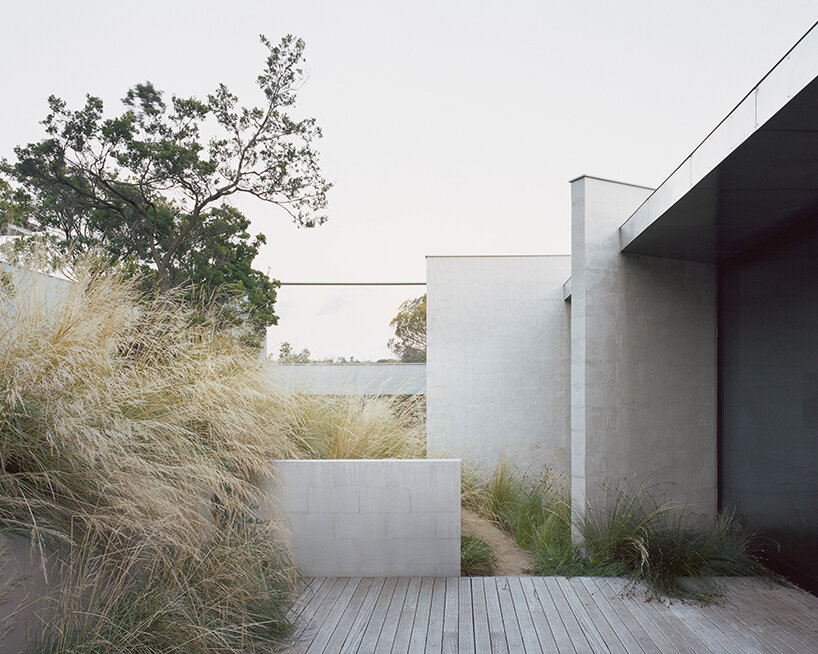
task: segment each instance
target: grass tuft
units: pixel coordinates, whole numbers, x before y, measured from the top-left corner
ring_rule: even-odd
[[[496,566],[496,557],[490,546],[482,539],[472,536],[461,536],[461,576],[493,576]]]
[[[289,398],[287,409],[289,436],[298,448],[298,456],[305,458],[332,459],[408,459],[426,458],[426,439],[423,415],[422,399],[409,396],[326,396],[294,395]]]
[[[583,541],[581,548],[572,543],[571,505],[566,493],[546,475],[532,482],[505,465],[500,465],[488,481],[481,482],[474,471],[464,470],[462,484],[464,505],[496,523],[513,536],[519,545],[533,554],[535,574],[575,576],[626,576],[646,583],[650,593],[702,602],[709,601],[719,596],[718,578],[725,576],[766,574],[757,559],[758,549],[754,535],[742,527],[730,513],[723,514],[711,526],[697,526],[682,506],[657,504],[647,486],[612,493],[599,507],[588,507],[582,520],[575,526]]]

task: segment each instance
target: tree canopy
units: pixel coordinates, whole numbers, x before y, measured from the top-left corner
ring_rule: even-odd
[[[418,298],[407,300],[400,305],[398,313],[389,324],[395,329],[395,338],[389,339],[388,348],[404,362],[426,362],[426,294]]]
[[[17,205],[29,208],[28,221],[49,235],[57,249],[80,251],[101,245],[113,260],[142,273],[147,283],[161,292],[184,285],[192,297],[207,297],[231,323],[247,325],[257,336],[278,319],[273,311],[278,283],[251,267],[265,236],[248,233],[250,220],[228,202],[233,196],[248,195],[282,208],[298,226],[310,227],[324,222],[330,184],[322,177],[314,144],[322,133],[313,118],[295,119],[289,113],[303,78],[304,41],[287,35],[276,46],[261,36],[268,55],[257,81],[265,99],[261,106],[244,107],[223,83],[203,100],[172,95],[169,100],[149,82],[135,85],[123,97],[124,113],[105,118],[102,99],[88,94],[84,106],[74,111],[55,95],[48,98],[49,112],[43,123],[47,135],[40,141],[15,148],[16,163],[3,162],[2,171],[16,182]]]

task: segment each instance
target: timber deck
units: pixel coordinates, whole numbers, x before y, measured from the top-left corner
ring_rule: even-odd
[[[716,604],[702,606],[679,601],[647,600],[643,588],[632,589],[625,579],[592,577],[466,577],[454,578],[309,578],[291,616],[297,620],[299,636],[293,651],[338,654],[345,652],[467,652],[534,653],[545,652],[594,653],[698,653],[706,652],[798,654],[818,653],[818,598],[797,589],[758,579],[735,578],[724,580],[725,596]]]

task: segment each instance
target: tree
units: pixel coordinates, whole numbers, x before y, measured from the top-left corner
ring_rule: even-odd
[[[278,321],[273,310],[278,283],[251,267],[264,236],[248,234],[249,219],[228,203],[232,196],[249,195],[282,208],[299,227],[323,224],[329,185],[321,175],[314,143],[322,134],[313,117],[295,121],[288,112],[296,100],[296,92],[303,79],[303,41],[286,35],[275,47],[262,35],[261,41],[268,51],[265,66],[257,81],[266,101],[260,106],[245,108],[223,83],[205,100],[172,96],[169,103],[149,81],[132,87],[124,97],[125,113],[104,119],[102,99],[88,94],[84,107],[70,111],[64,101],[52,95],[48,101],[50,112],[43,122],[47,135],[42,141],[15,148],[17,160],[13,165],[3,162],[3,169],[32,197],[32,220],[37,227],[50,233],[58,249],[80,251],[101,244],[113,259],[137,270],[161,293],[184,284],[193,293],[215,302],[233,324],[247,324],[257,334]]]
[[[388,345],[389,349],[398,356],[402,362],[426,362],[426,294],[418,298],[407,300],[400,305],[398,313],[389,324],[395,329],[395,338],[389,340]]]
[[[30,199],[26,193],[20,189],[15,189],[5,180],[0,177],[0,234],[13,233],[13,227],[28,229],[30,226],[31,208]]]
[[[311,354],[309,350],[305,348],[299,353],[294,352],[290,343],[285,341],[280,344],[278,359],[279,363],[311,363]]]

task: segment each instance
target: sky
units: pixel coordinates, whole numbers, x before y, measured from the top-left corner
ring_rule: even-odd
[[[0,28],[0,76],[5,90],[0,112],[0,157],[12,158],[14,146],[41,138],[47,96],[55,93],[77,107],[88,92],[101,97],[112,111],[121,111],[120,100],[132,85],[149,79],[167,94],[204,96],[223,81],[246,105],[262,102],[254,83],[266,57],[257,35],[275,40],[288,33],[305,39],[308,78],[301,89],[295,114],[315,117],[325,136],[318,144],[324,176],[332,182],[327,223],[314,229],[297,229],[278,208],[246,199],[236,203],[252,220],[252,232],[268,238],[254,265],[282,282],[425,281],[427,255],[565,254],[570,252],[570,179],[585,174],[656,187],[818,19],[815,0],[605,1],[564,2],[510,0],[497,2],[439,0],[314,2],[175,0],[42,2],[4,3]],[[319,357],[387,358],[390,322],[403,300],[423,294],[423,287],[284,287],[275,306],[280,323],[267,331],[270,352],[284,340]]]

